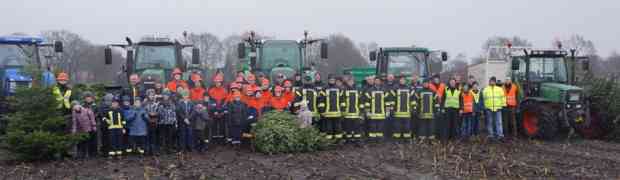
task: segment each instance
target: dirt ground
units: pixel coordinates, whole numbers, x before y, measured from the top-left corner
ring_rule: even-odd
[[[589,140],[578,140],[555,142],[544,142],[533,140],[514,140],[502,143],[481,141],[467,142],[456,142],[432,145],[403,142],[367,143],[363,145],[340,145],[325,151],[313,153],[266,155],[245,149],[235,150],[229,147],[214,147],[206,153],[173,154],[156,157],[124,157],[120,159],[101,158],[86,160],[72,160],[30,163],[3,162],[0,166],[0,179],[188,179],[488,179],[526,179],[541,178],[564,179],[620,179],[620,144]]]

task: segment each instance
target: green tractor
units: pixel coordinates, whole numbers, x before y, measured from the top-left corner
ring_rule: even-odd
[[[273,79],[279,74],[281,74],[287,77],[293,77],[296,72],[305,72],[312,63],[308,61],[309,53],[309,46],[316,43],[320,43],[320,55],[321,59],[327,59],[327,43],[322,39],[309,39],[307,30],[304,34],[304,39],[298,42],[293,40],[262,40],[256,37],[255,33],[251,32],[248,38],[246,39],[238,45],[238,57],[241,63],[237,63],[237,69],[243,71],[260,72]]]
[[[163,84],[171,80],[171,76],[170,75],[174,68],[179,68],[185,73],[183,77],[187,78],[189,74],[187,71],[200,65],[199,58],[199,48],[192,48],[191,64],[184,60],[183,49],[193,47],[193,45],[182,44],[177,41],[172,41],[168,38],[162,37],[143,37],[139,43],[133,43],[129,37],[126,38],[127,44],[110,44],[105,49],[105,64],[108,65],[112,64],[112,47],[122,47],[126,52],[126,62],[123,66],[123,76],[119,77],[122,88],[128,84],[129,76],[134,73],[139,74],[146,87],[155,83],[161,83]],[[195,70],[200,70],[200,68],[196,68]]]
[[[519,86],[519,103],[517,113],[518,123],[521,133],[531,138],[552,139],[560,137],[560,134],[565,134],[574,130],[581,135],[588,138],[595,137],[600,135],[600,120],[595,112],[591,111],[588,100],[585,96],[584,89],[580,87],[575,86],[575,68],[578,60],[583,62],[582,67],[587,70],[589,66],[586,57],[575,57],[575,50],[568,51],[560,49],[551,50],[538,50],[524,49],[523,52],[517,55],[510,55],[511,63],[511,79]]]
[[[440,73],[442,66],[442,62],[433,62],[432,57],[434,53],[440,53],[441,59],[442,61],[446,61],[448,57],[446,52],[430,50],[426,48],[410,47],[386,47],[369,53],[369,58],[371,62],[374,62],[374,66],[370,67],[363,67],[346,69],[344,72],[352,75],[358,85],[361,85],[364,78],[373,75],[384,75],[388,74],[403,75],[410,79],[413,73],[421,78],[429,78],[432,73]]]

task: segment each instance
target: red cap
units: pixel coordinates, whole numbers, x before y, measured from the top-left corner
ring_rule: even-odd
[[[68,81],[69,79],[69,77],[67,73],[63,72],[62,72],[60,73],[59,73],[56,79],[58,81],[65,80],[63,81]]]
[[[202,79],[203,78],[199,75],[201,74],[196,73],[192,73],[191,77],[189,78],[193,81],[201,81]]]
[[[182,74],[182,71],[178,68],[174,68],[172,74],[174,75],[178,74]]]

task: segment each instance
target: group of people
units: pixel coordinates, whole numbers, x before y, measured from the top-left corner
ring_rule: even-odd
[[[109,93],[102,97],[100,103],[95,103],[97,98],[90,92],[83,92],[80,97],[74,95],[68,85],[68,74],[60,73],[57,77],[57,83],[52,90],[59,103],[58,109],[70,118],[68,129],[72,133],[85,133],[89,138],[78,144],[78,157],[90,157],[98,155],[117,156],[128,154],[158,154],[163,152],[190,151],[204,152],[210,143],[239,145],[244,138],[252,139],[251,127],[267,111],[289,112],[298,116],[300,127],[316,126],[327,138],[343,142],[358,142],[362,140],[401,139],[418,139],[422,142],[438,139],[444,141],[454,138],[466,138],[479,135],[480,120],[484,117],[489,138],[500,139],[504,137],[502,124],[512,124],[507,130],[516,131],[514,123],[502,123],[502,118],[514,122],[514,112],[517,86],[508,80],[504,85],[498,85],[494,77],[489,80],[489,86],[481,90],[471,76],[467,82],[461,82],[458,76],[452,77],[447,85],[441,82],[438,74],[419,82],[417,76],[395,76],[391,74],[367,77],[359,86],[351,75],[336,76],[329,74],[325,85],[319,73],[296,74],[291,80],[280,73],[271,81],[268,76],[239,71],[232,82],[225,84],[223,72],[215,72],[210,86],[206,86],[200,73],[191,73],[188,81],[182,79],[183,72],[179,68],[172,70],[170,82],[162,84],[155,82],[144,82],[138,74],[129,75],[129,86],[116,93]]]

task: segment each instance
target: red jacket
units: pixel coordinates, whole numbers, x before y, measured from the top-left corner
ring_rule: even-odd
[[[168,82],[166,86],[171,92],[176,92],[177,88],[178,87],[180,86],[185,88],[185,89],[189,90],[189,85],[183,80],[173,80],[169,82]]]
[[[224,87],[216,87],[214,86],[210,88],[209,87],[208,94],[210,97],[212,99],[216,101],[216,104],[220,105],[225,102],[226,102],[227,98],[229,98],[229,94],[228,93]]]
[[[193,101],[202,101],[204,99],[204,95],[206,91],[204,88],[200,87],[195,87],[190,90],[190,99]]]
[[[283,96],[275,96],[271,98],[269,104],[272,108],[278,111],[283,111],[288,108],[290,101],[287,97]]]

